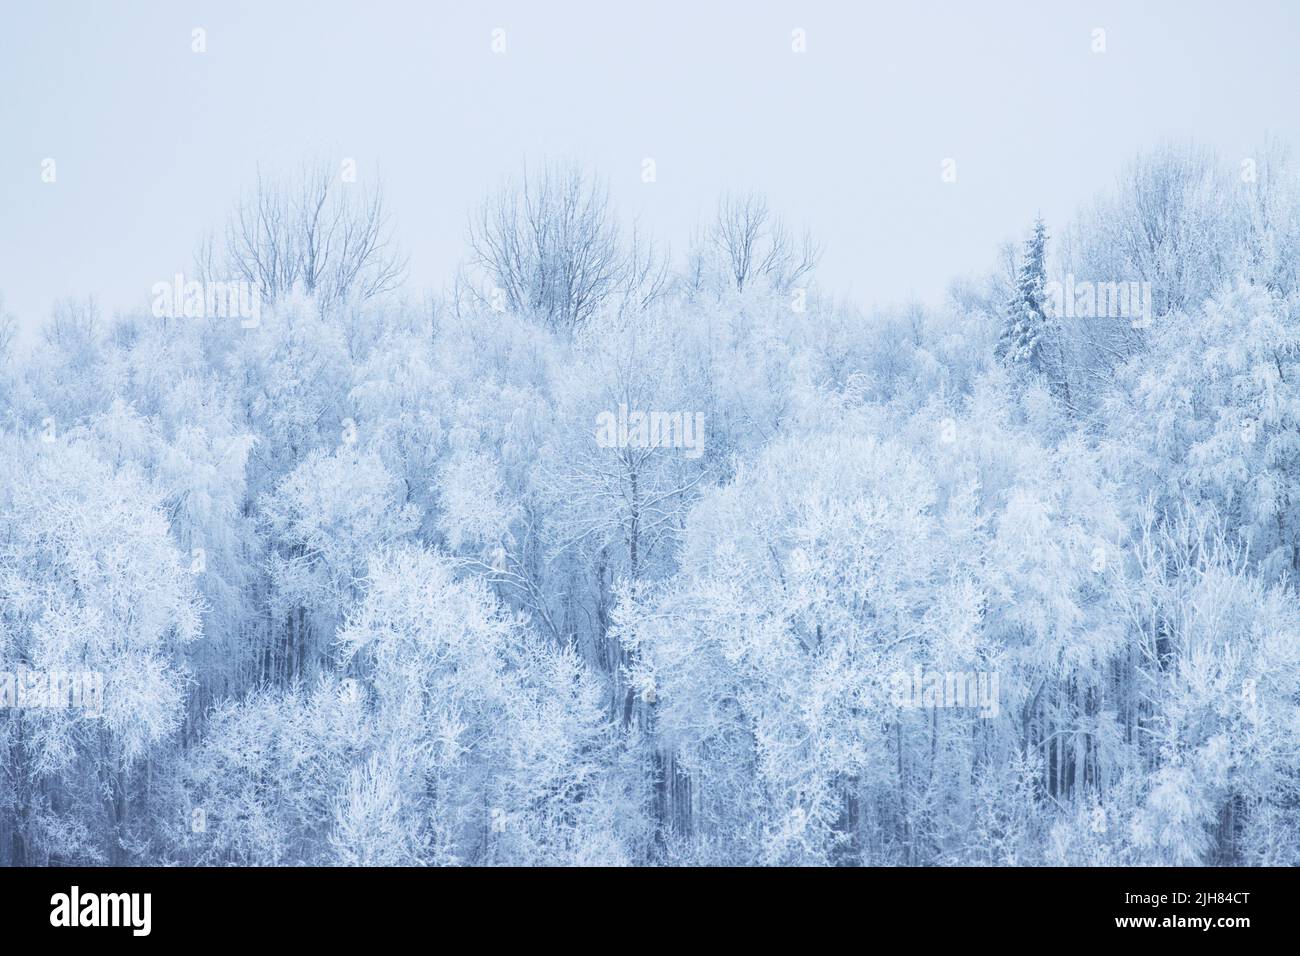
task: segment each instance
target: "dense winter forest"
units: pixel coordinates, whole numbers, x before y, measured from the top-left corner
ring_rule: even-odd
[[[107,318],[88,300],[61,303],[28,349],[0,324],[0,864],[1297,865],[1300,855],[1300,176],[1280,143],[1242,163],[1179,143],[1141,153],[1074,222],[1042,223],[1026,196],[1024,235],[989,253],[989,274],[955,281],[945,303],[862,311],[817,285],[818,241],[755,192],[728,193],[688,247],[670,252],[617,214],[596,171],[562,161],[521,169],[470,215],[465,259],[445,293],[421,299],[408,289],[381,188],[342,181],[332,163],[257,179],[198,252],[191,273],[142,290],[139,310]]]

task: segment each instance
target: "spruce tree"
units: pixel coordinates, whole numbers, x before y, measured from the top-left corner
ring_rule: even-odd
[[[1006,322],[997,347],[997,355],[1009,366],[1024,366],[1036,373],[1044,372],[1048,318],[1044,307],[1045,287],[1045,252],[1047,238],[1044,221],[1040,217],[1036,220],[1032,234],[1026,242],[1023,260],[1017,275],[1016,288],[1008,305]]]

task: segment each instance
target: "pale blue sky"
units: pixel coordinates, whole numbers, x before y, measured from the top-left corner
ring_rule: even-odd
[[[152,284],[189,265],[194,246],[262,165],[274,170],[313,156],[357,158],[362,179],[381,168],[416,291],[441,288],[465,254],[466,213],[506,173],[545,156],[577,156],[608,177],[616,205],[682,253],[691,228],[729,187],[759,188],[793,225],[807,225],[826,243],[821,285],[865,305],[940,295],[951,277],[987,267],[1002,239],[1020,234],[1037,210],[1057,224],[1108,183],[1130,155],[1167,137],[1195,137],[1233,158],[1245,156],[1271,132],[1300,147],[1300,4],[1283,2],[945,3],[617,3],[179,2],[3,2],[0,32],[0,293],[29,331],[60,297],[95,294],[105,311],[147,303]],[[643,157],[655,158],[659,182],[645,186],[639,177]],[[941,183],[940,162],[956,158],[958,183]],[[191,52],[192,28],[207,29],[207,53]],[[807,53],[790,51],[795,26],[807,31]],[[491,31],[506,30],[507,53],[491,53]],[[1106,29],[1106,53],[1091,53],[1092,29]],[[57,183],[41,183],[41,161],[57,162]]]

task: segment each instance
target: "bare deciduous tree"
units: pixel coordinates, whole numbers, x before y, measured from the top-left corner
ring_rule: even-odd
[[[6,309],[4,295],[0,292],[0,361],[8,359],[12,354],[13,345],[17,338],[18,327],[16,318]]]
[[[226,225],[224,247],[220,259],[210,239],[200,250],[196,261],[200,274],[209,279],[240,278],[255,285],[270,302],[299,285],[307,293],[315,296],[322,309],[347,298],[368,299],[398,287],[405,273],[406,261],[395,248],[390,217],[384,204],[382,184],[368,190],[339,181],[327,162],[305,167],[297,181],[266,179],[259,169],[255,189],[237,204]]]
[[[729,193],[721,199],[715,221],[707,236],[729,278],[739,292],[759,277],[765,279],[779,292],[788,289],[813,270],[823,251],[806,229],[797,244],[781,218],[771,214],[766,199],[753,191],[740,194]]]
[[[511,181],[485,201],[470,221],[469,240],[477,264],[495,285],[500,307],[536,317],[550,329],[571,331],[582,326],[607,305],[621,312],[646,306],[664,292],[668,261],[634,230],[626,243],[611,211],[606,184],[571,161],[546,164],[539,175],[524,174],[519,182]]]
[[[670,260],[668,253],[660,254],[652,238],[644,237],[634,222],[626,253],[626,271],[622,287],[622,296],[620,304],[620,314],[630,310],[643,309],[667,293]]]
[[[93,296],[82,299],[64,298],[54,302],[50,318],[41,329],[41,334],[46,343],[58,346],[71,352],[83,353],[92,349],[102,330],[99,308]]]

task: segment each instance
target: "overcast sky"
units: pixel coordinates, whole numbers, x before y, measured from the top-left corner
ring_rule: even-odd
[[[1003,238],[1020,236],[1036,212],[1057,224],[1110,182],[1127,157],[1168,137],[1195,137],[1234,159],[1247,156],[1271,132],[1300,147],[1300,4],[1292,2],[990,3],[734,3],[668,0],[653,3],[145,2],[49,2],[0,6],[0,292],[29,334],[58,298],[94,294],[106,312],[148,303],[151,285],[189,266],[194,247],[253,178],[256,167],[286,169],[309,157],[356,158],[360,180],[382,173],[416,291],[441,288],[464,257],[467,210],[525,160],[576,156],[607,176],[616,206],[682,253],[692,226],[710,213],[724,188],[758,188],[794,226],[808,225],[826,245],[820,284],[865,305],[940,296],[951,277],[985,269]],[[640,181],[645,157],[656,160],[657,183]],[[956,159],[957,183],[941,181],[943,159]],[[793,29],[806,30],[806,54],[792,52]],[[206,53],[191,51],[195,27],[206,30]],[[42,161],[55,159],[56,182],[41,182]],[[505,30],[506,52],[491,52],[495,28]],[[1096,28],[1105,30],[1105,53],[1092,52]]]

